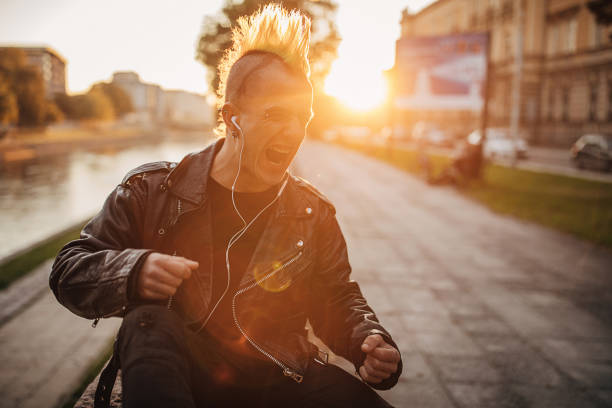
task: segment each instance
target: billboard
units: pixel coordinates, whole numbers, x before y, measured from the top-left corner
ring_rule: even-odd
[[[484,103],[484,91],[487,73],[487,51],[488,35],[484,33],[472,33],[441,36],[423,37],[403,37],[396,42],[396,69],[397,79],[394,102],[396,108],[406,110],[455,110],[480,111]]]

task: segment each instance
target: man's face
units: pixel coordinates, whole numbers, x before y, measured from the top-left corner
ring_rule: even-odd
[[[248,184],[252,188],[262,190],[277,184],[281,181],[289,165],[295,156],[305,136],[307,126],[312,116],[312,88],[307,79],[294,73],[277,60],[257,70],[247,80],[245,93],[240,98],[237,122],[242,130],[242,141],[237,141],[244,144],[239,184]]]

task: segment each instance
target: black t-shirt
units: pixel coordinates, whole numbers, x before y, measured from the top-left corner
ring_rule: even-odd
[[[230,283],[229,288],[210,319],[206,327],[208,334],[226,346],[228,350],[239,354],[244,353],[255,358],[268,359],[247,344],[234,323],[232,312],[232,297],[237,290],[247,268],[270,215],[276,203],[261,213],[246,232],[231,248],[229,252],[230,270]],[[207,194],[211,207],[211,211],[213,247],[213,282],[211,304],[211,311],[227,287],[226,248],[231,237],[242,228],[243,224],[236,212],[232,203],[231,190],[224,187],[209,176],[207,188]],[[279,186],[274,186],[262,192],[250,193],[235,192],[234,196],[237,207],[247,224],[267,205],[275,199]]]

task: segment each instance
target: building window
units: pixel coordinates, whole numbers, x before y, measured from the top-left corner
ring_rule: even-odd
[[[554,103],[554,98],[555,90],[551,87],[549,85],[548,96],[548,113],[547,111],[548,120],[552,122],[553,118],[554,108],[555,108]]]
[[[569,87],[564,87],[562,91],[562,121],[567,122],[569,119]]]
[[[608,115],[608,120],[612,120],[612,79],[609,79],[607,83],[608,101],[608,112],[607,117]]]
[[[559,39],[559,26],[555,23],[548,28],[547,43],[547,50],[549,56],[554,56],[557,52],[558,43]]]
[[[598,48],[602,45],[603,27],[603,26],[599,24],[593,19],[591,26],[591,44],[592,48]]]
[[[516,41],[513,34],[513,30],[511,26],[507,26],[504,30],[504,56],[509,59],[514,57],[513,52],[513,42]]]
[[[572,17],[568,22],[567,31],[567,38],[566,51],[571,52],[576,52],[577,38],[577,21],[576,17]]]
[[[598,91],[598,87],[596,82],[590,85],[590,93],[589,116],[589,120],[591,121],[596,121],[597,111]]]

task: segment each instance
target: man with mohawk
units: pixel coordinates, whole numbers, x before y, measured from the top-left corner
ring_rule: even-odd
[[[129,172],[107,199],[101,211],[84,228],[79,239],[68,243],[57,255],[49,281],[58,300],[76,314],[93,320],[113,316],[123,316],[112,359],[102,373],[95,400],[98,406],[107,405],[117,369],[121,367],[124,407],[149,407],[250,406],[261,407],[390,407],[373,389],[388,389],[397,383],[402,367],[400,354],[389,333],[381,325],[355,282],[348,278],[351,272],[345,241],[335,217],[335,209],[328,199],[307,182],[286,172],[304,138],[312,113],[312,90],[308,58],[310,21],[298,12],[270,4],[251,16],[240,18],[233,32],[233,44],[220,65],[218,140],[200,152],[188,155],[179,163],[160,162],[145,164]],[[326,353],[307,339],[306,323],[329,348],[355,365],[354,376],[328,362]]]

